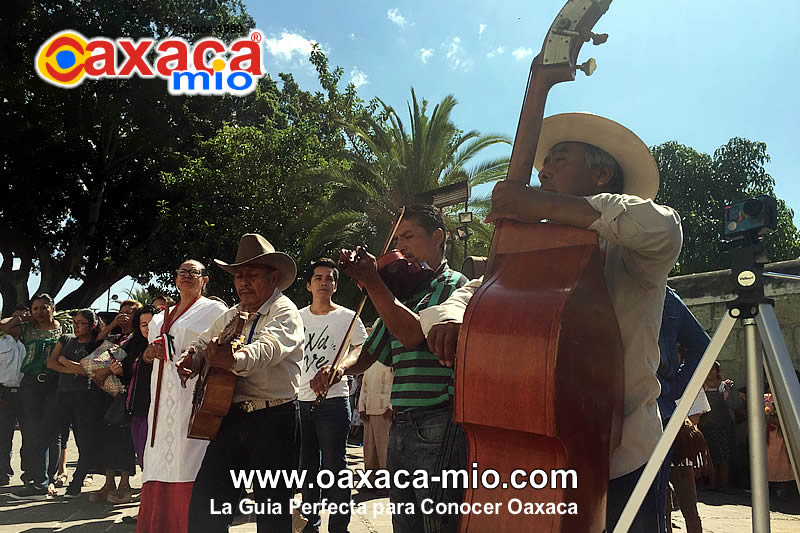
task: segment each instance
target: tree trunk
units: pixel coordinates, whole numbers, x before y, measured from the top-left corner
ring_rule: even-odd
[[[0,293],[3,299],[2,317],[10,316],[17,304],[28,304],[29,296],[27,285],[27,281],[32,268],[34,251],[29,239],[17,232],[0,232],[0,256],[2,256],[2,265],[0,265]],[[15,259],[20,259],[20,265],[18,269],[13,268]]]
[[[58,310],[79,309],[88,307],[114,284],[124,277],[124,273],[117,271],[112,272],[100,273],[89,276],[80,286],[60,300],[57,304]]]

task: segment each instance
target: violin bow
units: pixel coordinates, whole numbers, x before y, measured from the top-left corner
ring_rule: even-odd
[[[324,393],[318,395],[312,404],[311,409],[312,413],[326,398],[327,394],[335,379],[337,369],[349,347],[351,335],[363,309],[367,299],[367,295],[363,294],[361,298],[355,314],[352,319],[349,325],[343,340],[335,357],[331,364],[331,370],[329,376],[327,387]],[[380,255],[387,253],[390,246],[395,237],[397,231],[405,213],[405,206],[402,206],[396,217],[390,232],[382,250]]]

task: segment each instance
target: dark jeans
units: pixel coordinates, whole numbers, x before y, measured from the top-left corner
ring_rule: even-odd
[[[300,401],[301,439],[300,468],[306,471],[306,483],[302,490],[302,502],[319,503],[322,497],[322,490],[315,481],[320,468],[333,472],[336,476],[337,483],[325,491],[325,495],[329,502],[337,505],[344,504],[348,505],[348,513],[330,513],[328,531],[332,533],[346,533],[350,520],[349,504],[351,489],[338,487],[338,473],[347,468],[346,459],[347,438],[350,427],[350,406],[347,397],[336,397],[326,399],[311,413],[312,402]],[[309,520],[309,526],[319,528],[321,521],[320,514],[312,513],[304,516]]]
[[[230,470],[290,471],[297,468],[296,459],[299,442],[299,408],[296,401],[278,406],[245,413],[234,406],[225,417],[218,433],[207,448],[201,467],[194,482],[188,517],[188,533],[227,532],[234,515],[211,514],[211,499],[218,511],[226,502],[236,510],[245,487],[236,488],[232,481]],[[270,511],[269,503],[280,505],[280,513],[257,514],[258,531],[262,533],[292,533],[292,516],[289,505],[293,492],[282,476],[277,484],[261,487],[258,478],[253,476],[255,503],[268,505],[266,511]]]
[[[421,505],[424,499],[430,498],[436,503],[461,503],[463,499],[463,488],[441,489],[438,485],[427,488],[414,488],[410,483],[414,471],[419,469],[427,471],[431,475],[441,476],[441,469],[465,469],[467,449],[463,430],[452,419],[452,408],[448,406],[437,409],[415,409],[406,413],[395,413],[390,431],[387,459],[387,466],[393,477],[399,469],[407,472],[405,479],[401,476],[400,481],[409,481],[408,486],[404,488],[393,485],[390,490],[390,501],[394,504],[412,503],[415,514],[392,514],[393,533],[454,533],[458,528],[460,515],[423,515]]]
[[[47,446],[44,444],[59,438],[66,424],[71,424],[73,433],[79,454],[76,470],[71,481],[71,485],[80,487],[86,475],[90,472],[96,470],[98,457],[101,451],[100,444],[98,437],[103,415],[102,406],[103,396],[107,394],[93,386],[89,389],[72,391],[56,392],[54,397],[44,417],[45,421],[39,435],[36,454]],[[33,480],[44,478],[44,473],[37,469],[38,461],[32,468]]]
[[[18,420],[22,418],[21,407],[21,391],[17,388],[10,388],[0,385],[0,477],[12,477],[14,474],[10,461],[12,452],[13,434]]]
[[[630,497],[635,485],[646,465],[643,466],[628,474],[609,481],[606,516],[606,523],[609,533],[613,530],[622,513],[623,509]],[[654,482],[649,489],[641,506],[630,528],[627,533],[650,533],[658,531],[658,502],[656,497],[657,483]],[[661,505],[663,513],[663,501]]]
[[[56,396],[57,376],[47,375],[41,382],[35,374],[24,374],[21,387],[22,409],[22,447],[21,454],[23,475],[21,476],[23,483],[32,483],[40,488],[47,488],[49,482],[53,480],[57,468],[60,451],[59,437],[53,434],[43,445],[41,442],[45,435],[48,422],[46,417],[51,405],[57,403]]]

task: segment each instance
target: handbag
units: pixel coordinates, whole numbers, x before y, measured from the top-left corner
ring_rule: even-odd
[[[91,380],[94,372],[101,369],[110,367],[111,358],[121,361],[125,358],[127,354],[123,349],[109,341],[103,341],[103,343],[92,352],[80,360],[80,364],[86,371],[89,378]],[[124,391],[125,387],[116,375],[110,374],[106,379],[100,388],[112,396],[118,396],[120,392]]]
[[[124,386],[123,388],[123,393],[116,395],[107,409],[104,415],[104,422],[110,425],[119,426],[129,426],[130,417],[127,411],[126,402],[126,394],[124,394]]]

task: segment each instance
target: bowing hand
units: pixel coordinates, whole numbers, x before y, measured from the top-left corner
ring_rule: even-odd
[[[332,368],[329,364],[320,369],[311,381],[310,386],[316,395],[326,394],[327,390],[328,392]],[[338,383],[342,378],[343,373],[341,369],[337,369],[332,384]]]

